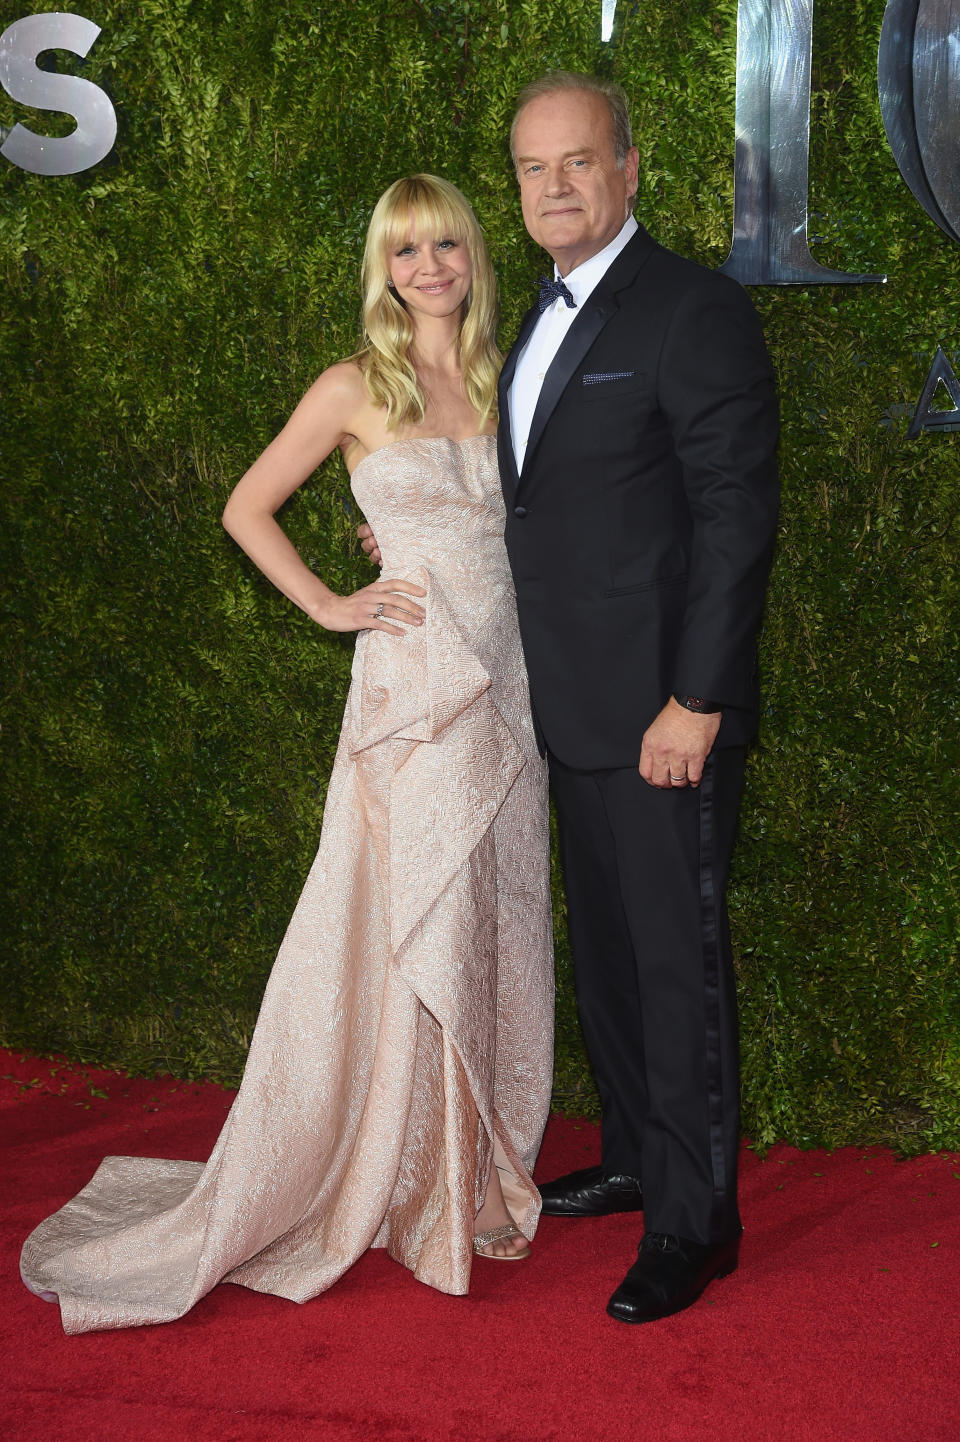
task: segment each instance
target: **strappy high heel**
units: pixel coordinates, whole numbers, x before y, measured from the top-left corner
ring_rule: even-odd
[[[502,1255],[484,1252],[483,1248],[497,1241],[506,1240],[512,1237],[524,1235],[521,1231],[513,1222],[473,1235],[473,1250],[475,1254],[489,1260],[521,1260],[530,1256],[531,1252],[529,1243],[521,1250],[512,1250]]]

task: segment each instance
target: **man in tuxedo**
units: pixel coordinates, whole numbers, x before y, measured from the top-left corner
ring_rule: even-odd
[[[771,368],[755,311],[739,284],[661,248],[632,217],[639,168],[623,92],[594,78],[555,72],[528,86],[520,96],[510,139],[527,230],[555,261],[504,365],[500,386],[499,458],[507,512],[506,532],[536,724],[549,761],[561,840],[578,1006],[602,1105],[602,1163],[542,1187],[544,1212],[572,1218],[643,1209],[646,1229],[637,1256],[606,1310],[624,1322],[645,1322],[679,1311],[737,1265],[741,1229],[736,1186],[739,1121],[736,999],[724,897],[749,740],[757,714],[755,644],[775,535],[777,410]]]

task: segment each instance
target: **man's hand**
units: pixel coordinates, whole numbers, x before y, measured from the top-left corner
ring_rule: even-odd
[[[382,557],[374,535],[369,525],[365,522],[358,525],[357,534],[361,544],[361,548],[373,564],[382,566]]]
[[[641,777],[650,785],[663,789],[675,789],[699,785],[705,763],[719,730],[721,713],[698,714],[688,710],[671,697],[644,734],[639,765]]]

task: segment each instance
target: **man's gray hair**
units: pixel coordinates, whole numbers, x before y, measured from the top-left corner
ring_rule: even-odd
[[[615,158],[618,167],[622,168],[633,143],[627,98],[622,88],[614,82],[601,79],[592,75],[555,69],[529,83],[519,94],[510,133],[510,149],[513,162],[516,167],[515,132],[520,115],[527,105],[542,96],[564,91],[578,90],[601,96],[609,110]]]

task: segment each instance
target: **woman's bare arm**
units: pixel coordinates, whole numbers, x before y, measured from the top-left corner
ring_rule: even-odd
[[[331,367],[309,389],[282,430],[241,478],[228,500],[222,517],[225,528],[267,577],[294,603],[328,630],[347,631],[373,627],[401,634],[388,620],[420,624],[424,609],[406,597],[425,595],[423,589],[405,581],[378,581],[347,598],[336,594],[308,568],[275,519],[276,512],[332,451],[352,438],[358,417],[369,404],[358,368],[349,362]],[[382,602],[381,616],[375,614]]]

